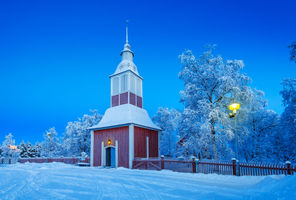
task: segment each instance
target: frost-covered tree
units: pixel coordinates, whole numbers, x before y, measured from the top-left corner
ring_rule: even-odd
[[[41,156],[42,146],[39,142],[36,142],[35,145],[35,149],[34,147],[35,151],[35,157],[40,157]]]
[[[265,109],[260,109],[250,113],[249,113],[248,118],[241,128],[245,128],[246,133],[245,137],[240,138],[241,145],[239,146],[240,158],[241,160],[250,161],[261,161],[259,162],[274,160],[278,157],[277,152],[275,147],[279,141],[277,140],[278,133],[278,129],[280,122],[278,114],[271,110]]]
[[[15,144],[15,139],[14,141],[13,136],[10,132],[6,137],[5,135],[5,140],[3,142],[1,147],[2,151],[1,156],[7,158],[17,158],[19,156],[19,152],[16,145]]]
[[[191,51],[186,51],[180,56],[182,65],[182,70],[179,74],[179,78],[184,81],[185,88],[181,93],[181,102],[184,104],[185,108],[182,118],[182,126],[180,130],[180,135],[183,141],[182,146],[194,154],[200,153],[204,157],[218,159],[218,153],[224,153],[229,151],[228,147],[225,141],[233,139],[234,133],[232,122],[229,118],[229,114],[228,105],[234,101],[241,103],[243,105],[248,104],[253,93],[252,89],[248,86],[250,78],[241,72],[244,66],[242,60],[229,60],[223,61],[222,57],[212,55],[213,47],[209,47],[204,53],[197,58],[193,55]],[[240,113],[244,113],[243,109],[241,109]],[[217,152],[217,147],[220,148]]]
[[[180,112],[174,109],[162,108],[158,108],[157,114],[153,117],[153,121],[163,130],[160,133],[160,151],[162,155],[173,157],[175,156],[176,146],[177,137],[177,133],[179,121],[181,114]]]
[[[23,140],[19,146],[20,154],[21,159],[22,158],[25,158],[29,157],[28,154],[27,146],[24,142]]]
[[[280,92],[282,96],[283,100],[283,104],[285,107],[284,111],[281,116],[282,135],[284,142],[283,153],[284,157],[283,160],[287,160],[294,161],[296,160],[296,110],[296,79],[284,79],[282,82],[283,88],[284,89]]]
[[[290,60],[295,62],[296,64],[296,42],[293,42],[292,44],[288,46],[290,50]]]
[[[52,127],[45,132],[44,136],[44,140],[42,144],[41,152],[41,156],[48,157],[55,157],[60,156],[61,152],[61,144],[60,146],[57,130],[56,132],[55,127]]]
[[[91,110],[91,115],[89,115],[85,114],[82,118],[78,118],[78,120],[73,122],[68,122],[63,140],[63,142],[62,146],[64,150],[64,155],[69,156],[80,156],[82,152],[86,152],[89,156],[90,148],[90,131],[88,128],[97,124],[98,124],[102,117],[100,114],[98,114],[97,110]]]
[[[33,146],[30,142],[26,143],[23,140],[19,146],[20,153],[20,157],[25,158],[40,157],[40,148],[41,148],[39,144],[37,143],[34,145]]]

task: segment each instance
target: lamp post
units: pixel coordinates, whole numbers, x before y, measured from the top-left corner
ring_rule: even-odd
[[[236,148],[235,146],[236,150],[236,159],[238,159],[238,138],[236,130],[237,122],[237,117],[235,117],[237,112],[237,110],[241,109],[240,108],[240,104],[238,103],[233,103],[229,105],[229,109],[233,112],[229,114],[229,117],[232,118],[234,117],[235,119],[235,144]]]

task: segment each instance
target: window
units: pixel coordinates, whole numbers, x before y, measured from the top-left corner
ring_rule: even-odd
[[[142,80],[138,78],[137,81],[137,93],[135,93],[139,96],[142,96]]]
[[[135,88],[135,78],[133,74],[130,74],[130,91],[135,94],[136,93]]]
[[[126,91],[127,89],[127,74],[123,75],[121,77],[121,93]]]
[[[112,80],[112,88],[113,86],[112,91],[112,95],[120,94],[119,93],[119,77],[114,77]]]

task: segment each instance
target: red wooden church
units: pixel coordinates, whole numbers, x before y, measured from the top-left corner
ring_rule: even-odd
[[[139,74],[136,66],[133,61],[134,54],[131,50],[128,41],[128,31],[126,28],[126,43],[121,53],[122,60],[117,67],[115,73],[110,76],[111,82],[111,107],[107,109],[102,119],[98,125],[91,127],[91,166],[99,166],[122,167],[132,168],[132,163],[135,158],[144,158],[159,157],[159,134],[160,128],[155,125],[151,120],[147,112],[143,107],[143,98],[142,83],[143,79]]]

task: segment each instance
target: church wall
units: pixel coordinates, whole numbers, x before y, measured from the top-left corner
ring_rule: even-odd
[[[142,99],[142,97],[137,96],[137,106],[141,108],[144,106],[141,104],[143,104]]]
[[[119,104],[119,95],[115,95],[111,97],[111,103],[112,107],[120,105]]]
[[[135,105],[136,105],[136,95],[135,94],[130,92],[129,95],[130,93],[130,99],[129,97],[130,101],[130,104]]]
[[[158,157],[158,131],[137,127],[135,125],[134,130],[134,157],[137,158],[146,158],[146,150],[147,148],[146,143],[146,138],[148,135],[149,139],[149,157]]]
[[[117,139],[118,143],[118,166],[121,167],[129,167],[129,128],[130,127],[127,126],[123,127],[109,129],[99,130],[94,131],[94,166],[101,166],[101,144],[103,140],[104,142],[104,147],[108,146],[107,142],[108,142],[109,138],[113,144],[110,145],[115,146],[115,142]]]
[[[111,107],[117,106],[129,103],[130,104],[134,105],[138,107],[143,108],[143,98],[140,96],[138,96],[131,92],[125,92],[120,94],[111,96]]]
[[[125,104],[129,103],[128,102],[128,92],[120,94],[120,105]]]

